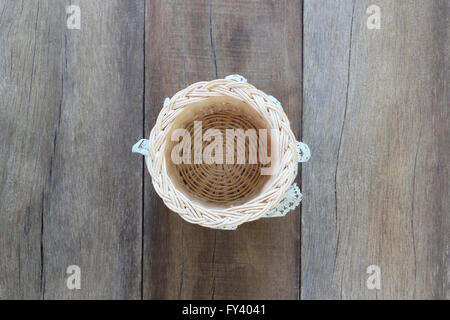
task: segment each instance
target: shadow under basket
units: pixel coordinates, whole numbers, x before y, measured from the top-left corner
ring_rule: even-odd
[[[133,152],[138,152],[146,156],[146,163],[156,191],[168,207],[189,222],[207,227],[232,230],[243,223],[264,217],[281,216],[298,205],[301,200],[301,193],[294,181],[297,172],[298,162],[309,160],[309,151],[306,145],[297,142],[289,126],[289,121],[278,100],[253,87],[241,76],[234,75],[226,78],[205,82],[198,82],[175,94],[171,99],[167,98],[148,139],[139,141],[133,148]]]

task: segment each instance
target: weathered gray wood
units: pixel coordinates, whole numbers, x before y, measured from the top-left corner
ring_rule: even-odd
[[[279,98],[290,118],[295,132],[300,132],[301,106],[301,1],[170,1],[147,1],[146,58],[146,135],[151,129],[161,108],[164,97],[171,96],[191,83],[202,80],[209,80],[235,73],[243,74],[255,86]],[[145,186],[144,261],[144,298],[200,299],[279,298],[294,299],[299,297],[299,242],[300,222],[298,210],[281,219],[265,219],[243,225],[235,231],[216,231],[192,225],[184,221],[176,214],[168,210],[153,190],[150,177],[146,174]]]
[[[61,56],[64,40],[61,26],[64,22],[64,7],[58,3],[30,1],[0,1],[0,233],[0,299],[37,299],[42,297],[43,281],[41,260],[43,255],[41,246],[43,202],[47,192],[53,157],[55,131],[57,127],[61,93]]]
[[[143,83],[144,1],[85,1],[77,2],[81,9],[81,30],[67,30],[65,3],[58,1],[4,1],[0,3],[0,44],[2,49],[0,59],[0,168],[0,287],[2,298],[141,298],[141,271],[142,169],[142,160],[130,153],[132,144],[142,135]],[[69,291],[66,285],[66,270],[69,265],[78,265],[81,269],[81,290]]]
[[[325,299],[450,298],[450,206],[449,199],[450,117],[448,103],[448,0],[422,1],[304,1],[304,35],[303,140],[311,146],[312,160],[303,166],[302,252],[300,288],[300,218],[298,210],[281,219],[267,219],[246,224],[234,232],[216,231],[190,225],[168,210],[157,196],[140,157],[130,153],[131,146],[144,132],[147,136],[156,119],[164,98],[196,81],[240,73],[259,88],[279,98],[291,120],[292,129],[300,136],[302,117],[302,4],[301,0],[267,1],[146,0],[124,1],[80,1],[82,30],[67,30],[65,7],[70,1],[0,1],[0,299],[109,298],[172,298],[229,299],[250,298]],[[366,268],[373,263],[381,268],[381,291],[366,289]],[[68,291],[66,269],[71,264],[81,266],[82,290]],[[366,9],[372,3],[381,7],[382,30],[368,30]],[[146,104],[143,108],[145,48]]]
[[[142,159],[131,153],[131,147],[142,134],[143,90],[143,57],[144,1],[84,1],[78,2],[81,10],[81,30],[65,30],[62,59],[63,69],[62,78],[61,107],[56,135],[48,198],[44,205],[44,237],[43,241],[44,257],[43,263],[45,288],[45,298],[108,298],[135,299],[141,296],[141,240]],[[81,290],[68,290],[65,284],[66,268],[70,265],[80,265],[82,275]]]
[[[449,298],[450,261],[449,257],[450,241],[449,165],[450,161],[450,118],[448,100],[449,43],[448,38],[448,1],[304,1],[304,141],[310,145],[312,152],[311,163],[303,168],[302,265],[302,298],[350,299]],[[371,3],[381,7],[381,30],[368,30],[366,9]],[[373,264],[381,267],[381,290],[368,290],[366,268]]]

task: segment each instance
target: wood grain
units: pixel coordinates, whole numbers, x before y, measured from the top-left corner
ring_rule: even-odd
[[[67,30],[65,3],[58,1],[6,1],[0,7],[2,13],[0,41],[2,48],[0,64],[2,73],[1,100],[1,147],[0,164],[3,169],[0,178],[0,222],[1,234],[0,285],[5,298],[57,299],[72,298],[141,298],[141,231],[142,169],[142,161],[130,153],[131,145],[142,135],[143,89],[143,39],[144,24],[143,1],[87,1],[78,1],[81,11],[81,30]],[[66,270],[69,265],[78,265],[81,269],[81,290],[69,290],[66,285]]]
[[[300,132],[301,106],[301,1],[188,1],[146,1],[146,136],[152,127],[160,110],[165,96],[171,96],[191,83],[223,77],[229,74],[238,73],[243,75],[258,88],[279,98],[292,122],[293,132]],[[282,219],[262,220],[246,224],[231,232],[211,230],[186,223],[176,214],[168,210],[153,190],[150,179],[146,174],[144,203],[145,212],[144,235],[144,299],[252,299],[275,298],[296,299],[299,295],[299,246],[300,228],[299,209]]]
[[[143,89],[143,41],[144,17],[142,1],[86,1],[79,2],[82,15],[81,30],[66,30],[63,61],[61,108],[56,135],[48,204],[44,203],[44,253],[45,298],[134,299],[141,298],[141,217],[142,181],[141,160],[130,152],[132,145],[142,133]],[[65,286],[65,268],[72,264],[80,266],[82,273],[82,289],[69,291]]]
[[[65,10],[59,5],[52,5],[48,2],[26,1],[0,1],[0,171],[0,299],[39,299],[43,292],[43,271],[41,263],[43,252],[41,244],[43,237],[42,222],[44,199],[48,191],[48,185],[52,164],[55,131],[57,127],[61,93],[61,57],[63,40],[60,25],[65,17],[57,14]]]
[[[230,1],[202,0],[75,0],[81,11],[81,30],[67,30],[65,7],[73,1],[0,1],[0,299],[430,299],[450,299],[450,145],[448,1],[333,0],[234,0]],[[197,81],[219,78],[235,73],[243,74],[254,86],[280,99],[298,137],[310,146],[313,158],[301,168],[297,183],[302,182],[303,206],[282,218],[264,219],[242,225],[235,231],[216,231],[189,224],[167,209],[154,190],[141,158],[130,153],[130,148],[139,138],[148,136],[165,98]],[[381,8],[381,30],[368,30],[366,8],[374,3]],[[381,290],[369,290],[366,286],[368,265],[378,265],[381,270]],[[78,265],[81,269],[81,290],[67,290],[67,266]]]
[[[304,91],[303,134],[312,151],[311,163],[303,169],[304,192],[302,234],[302,299],[399,299],[404,298],[449,299],[450,260],[449,255],[450,220],[449,185],[450,142],[449,137],[450,118],[448,103],[448,1],[376,1],[381,10],[382,25],[380,30],[368,30],[366,9],[373,1],[306,1],[304,5]],[[381,290],[368,290],[366,286],[366,268],[373,263],[381,268]]]

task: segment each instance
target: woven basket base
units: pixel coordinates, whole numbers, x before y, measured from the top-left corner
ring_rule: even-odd
[[[190,198],[203,204],[218,207],[228,207],[243,204],[261,193],[270,176],[261,174],[261,167],[271,166],[270,164],[262,165],[258,156],[258,164],[249,163],[249,155],[250,147],[267,148],[266,152],[270,156],[270,135],[266,136],[268,140],[267,146],[258,146],[259,129],[269,129],[268,125],[260,115],[244,102],[228,97],[214,97],[201,102],[186,106],[184,110],[179,114],[174,122],[168,135],[169,139],[175,129],[186,129],[191,137],[191,159],[190,164],[183,163],[176,165],[171,159],[171,153],[178,141],[167,141],[165,152],[167,171],[175,186]],[[221,163],[205,164],[194,164],[195,147],[199,148],[194,143],[194,121],[201,121],[202,138],[208,129],[217,129],[223,138],[223,152],[218,157],[223,159]],[[256,135],[245,138],[245,150],[238,150],[236,137],[231,141],[226,140],[226,129],[255,129]],[[238,151],[245,154],[245,164],[233,163],[227,164],[226,158],[227,150],[234,150],[234,160],[238,160]],[[215,138],[210,141],[205,141],[199,150],[204,150]]]

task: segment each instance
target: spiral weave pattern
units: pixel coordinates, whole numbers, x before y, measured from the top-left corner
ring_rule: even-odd
[[[275,207],[282,201],[286,191],[293,184],[298,164],[298,156],[296,146],[296,138],[291,130],[289,121],[283,110],[267,95],[250,84],[226,79],[219,79],[195,83],[175,94],[162,109],[152,130],[149,139],[150,145],[147,160],[147,166],[152,178],[152,182],[157,193],[161,197],[168,208],[177,213],[188,222],[212,228],[232,228],[246,222],[258,219]],[[278,170],[274,173],[264,192],[243,204],[228,208],[209,207],[193,201],[181,191],[176,188],[166,171],[165,150],[167,138],[173,122],[186,106],[193,103],[203,101],[210,97],[228,96],[245,102],[260,114],[267,122],[272,129],[276,129],[278,133],[278,150],[274,150],[279,154]]]

